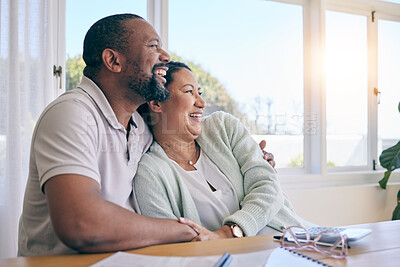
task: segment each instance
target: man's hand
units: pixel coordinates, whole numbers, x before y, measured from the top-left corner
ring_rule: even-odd
[[[183,218],[179,218],[179,222],[183,224],[185,224],[191,227],[194,231],[198,233],[196,237],[191,240],[192,242],[196,241],[200,241],[211,240],[229,238],[233,238],[232,232],[229,226],[224,225],[219,229],[216,231],[210,231],[204,227],[189,219]]]
[[[263,140],[259,143],[259,145],[264,154],[264,159],[267,160],[268,164],[269,163],[274,169],[276,164],[274,160],[274,155],[271,153],[267,152],[264,150],[266,146],[266,142],[267,141]]]
[[[101,194],[100,185],[94,180],[88,177],[74,174],[62,174],[54,177],[48,180],[45,185],[45,191],[48,203],[50,214],[52,224],[56,233],[61,241],[68,246],[80,252],[107,252],[132,249],[151,245],[186,241],[190,241],[198,235],[190,226],[182,224],[173,219],[161,219],[146,217],[124,208],[104,199]]]

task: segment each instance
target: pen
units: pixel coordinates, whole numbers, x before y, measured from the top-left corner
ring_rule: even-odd
[[[219,260],[216,264],[215,267],[225,267],[229,266],[229,265],[232,260],[232,255],[226,252]]]

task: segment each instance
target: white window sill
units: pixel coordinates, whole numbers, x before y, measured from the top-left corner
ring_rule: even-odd
[[[307,174],[285,174],[279,175],[279,169],[278,174],[281,185],[284,190],[298,190],[311,189],[326,188],[345,187],[358,186],[356,187],[365,186],[379,186],[378,181],[382,179],[384,175],[384,170],[370,171],[347,172],[343,172],[329,173],[325,175]],[[400,173],[398,170],[394,172],[393,171],[389,179],[388,185],[396,185],[400,184]]]

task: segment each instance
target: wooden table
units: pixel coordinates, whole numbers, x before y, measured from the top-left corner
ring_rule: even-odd
[[[358,241],[351,243],[351,247],[348,257],[344,260],[337,260],[312,252],[307,252],[306,254],[323,262],[335,266],[400,266],[400,221],[383,222],[350,226],[352,228],[369,228],[373,231],[370,235]],[[129,251],[127,252],[148,255],[169,256],[194,256],[217,255],[229,252],[234,254],[252,252],[264,250],[270,251],[279,246],[279,242],[273,241],[271,235],[248,237],[237,239],[228,239],[199,242],[174,244],[153,246]],[[101,254],[61,255],[26,257],[23,257],[0,260],[0,267],[27,266],[88,266],[97,262],[113,254],[114,253],[103,253]]]

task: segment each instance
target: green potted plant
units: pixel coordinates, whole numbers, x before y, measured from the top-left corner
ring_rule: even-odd
[[[379,182],[380,186],[382,189],[386,189],[386,186],[392,172],[396,169],[400,168],[400,140],[397,144],[383,151],[382,152],[379,158],[380,164],[380,165],[386,169],[384,176]],[[400,189],[397,195],[397,205],[394,211],[393,210],[392,220],[399,220],[400,218]],[[400,101],[399,103],[398,109],[400,113]]]

